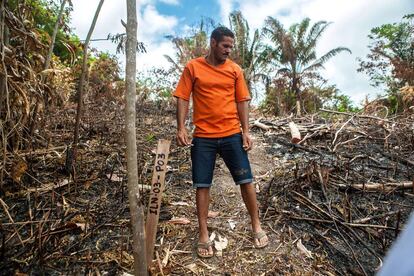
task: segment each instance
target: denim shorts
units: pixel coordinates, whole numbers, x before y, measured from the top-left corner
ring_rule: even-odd
[[[251,169],[247,153],[243,148],[242,135],[239,133],[227,137],[219,138],[205,138],[197,137],[193,138],[192,143],[193,145],[191,149],[192,170],[193,188],[211,187],[212,183],[213,175],[217,153],[221,156],[230,172],[236,185],[251,183],[253,180]]]

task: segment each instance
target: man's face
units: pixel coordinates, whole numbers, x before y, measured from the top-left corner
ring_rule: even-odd
[[[228,36],[223,36],[220,42],[217,43],[215,39],[212,39],[211,44],[211,48],[214,55],[214,56],[218,61],[223,62],[227,59],[231,52],[233,48],[234,44],[234,39]]]

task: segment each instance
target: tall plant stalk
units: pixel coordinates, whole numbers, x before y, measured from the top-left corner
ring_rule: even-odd
[[[83,102],[83,95],[85,79],[87,70],[88,50],[89,43],[97,21],[101,8],[105,0],[101,0],[98,5],[91,25],[86,38],[83,49],[83,58],[82,69],[80,78],[78,86],[77,105],[76,121],[75,125],[74,134],[72,153],[70,157],[69,166],[72,167],[76,162],[77,151],[77,147],[79,140],[79,128],[81,117]]]
[[[147,262],[146,257],[144,213],[143,207],[139,199],[140,195],[138,187],[137,149],[136,142],[136,111],[135,107],[136,91],[136,56],[137,34],[137,19],[136,0],[127,0],[127,28],[126,55],[126,102],[125,115],[126,129],[127,157],[128,179],[128,194],[131,218],[131,223],[133,235],[133,245],[134,267],[135,275],[148,275]]]

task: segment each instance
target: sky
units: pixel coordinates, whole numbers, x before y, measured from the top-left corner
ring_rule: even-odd
[[[322,76],[327,79],[329,84],[334,84],[357,104],[361,104],[367,95],[371,99],[382,92],[380,88],[371,87],[368,78],[365,74],[357,72],[358,64],[357,58],[364,58],[368,53],[369,40],[367,36],[372,28],[388,23],[400,22],[403,16],[410,13],[414,13],[414,0],[209,0],[143,0],[137,2],[138,16],[138,40],[145,44],[148,53],[138,55],[137,64],[137,71],[144,71],[150,67],[166,68],[170,66],[164,55],[174,56],[174,49],[172,43],[165,37],[169,35],[182,36],[203,17],[211,18],[217,23],[229,26],[228,14],[235,10],[240,10],[248,22],[251,30],[262,29],[265,18],[271,16],[279,20],[285,28],[308,17],[311,19],[311,24],[321,20],[332,22],[320,39],[317,49],[318,56],[322,55],[331,49],[340,46],[348,47],[352,51],[352,55],[345,52],[338,55],[325,64],[325,70],[321,71]],[[109,33],[113,34],[126,32],[120,21],[126,21],[126,1],[114,0],[106,0],[103,5],[92,38],[106,38]],[[99,0],[72,0],[73,8],[71,26],[80,39],[85,39]],[[108,41],[91,42],[92,47],[115,54],[116,45]],[[125,66],[123,56],[119,55],[122,65]]]

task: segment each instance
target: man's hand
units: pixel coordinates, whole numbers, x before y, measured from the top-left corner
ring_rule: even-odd
[[[252,149],[253,147],[253,142],[250,137],[250,134],[248,132],[244,132],[242,135],[243,141],[243,149],[246,151],[248,151]]]
[[[188,135],[188,133],[186,129],[184,128],[180,129],[178,129],[176,137],[177,138],[177,142],[178,146],[186,146],[191,145]]]

